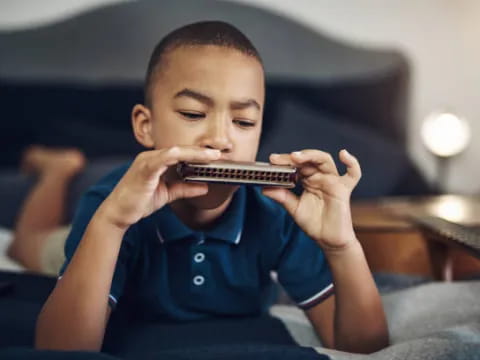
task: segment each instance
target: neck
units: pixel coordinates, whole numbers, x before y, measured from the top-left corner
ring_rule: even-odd
[[[185,224],[192,229],[199,230],[207,228],[214,223],[216,219],[220,217],[226,209],[232,200],[232,196],[230,196],[219,206],[213,209],[202,209],[194,206],[190,203],[183,199],[172,202],[170,206],[178,218]]]

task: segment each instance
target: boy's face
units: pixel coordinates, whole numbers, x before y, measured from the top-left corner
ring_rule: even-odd
[[[134,114],[134,127],[139,123],[149,133],[151,141],[143,144],[158,149],[176,146],[197,146],[222,150],[222,160],[245,161],[254,161],[258,150],[262,121],[265,94],[263,69],[260,63],[253,57],[243,54],[238,50],[209,45],[205,46],[180,47],[167,53],[160,70],[154,77],[154,84],[151,89],[151,109],[144,108],[144,121],[137,121]],[[218,185],[209,185],[209,194],[188,201],[199,208],[215,208],[229,198],[236,188],[232,186]]]

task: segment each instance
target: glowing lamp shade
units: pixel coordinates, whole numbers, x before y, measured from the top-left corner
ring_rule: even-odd
[[[449,157],[458,154],[464,150],[468,144],[470,139],[470,128],[468,123],[463,119],[454,114],[447,112],[436,112],[428,116],[422,125],[421,132],[422,139],[426,147],[434,154],[441,157]]]

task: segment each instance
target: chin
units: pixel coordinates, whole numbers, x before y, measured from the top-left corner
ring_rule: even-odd
[[[238,186],[231,185],[215,184],[208,184],[208,194],[194,198],[186,199],[189,204],[198,209],[209,210],[217,208],[223,204],[231,197],[238,188]]]

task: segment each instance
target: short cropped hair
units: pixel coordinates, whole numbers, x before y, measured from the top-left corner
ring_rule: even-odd
[[[179,28],[166,35],[155,47],[150,58],[145,79],[144,91],[145,103],[147,106],[151,105],[152,97],[152,90],[155,77],[161,67],[164,58],[168,52],[183,46],[194,46],[211,45],[229,48],[237,50],[244,54],[256,58],[263,67],[262,60],[257,50],[248,38],[239,30],[235,27],[225,22],[219,21],[203,21],[190,24]]]

